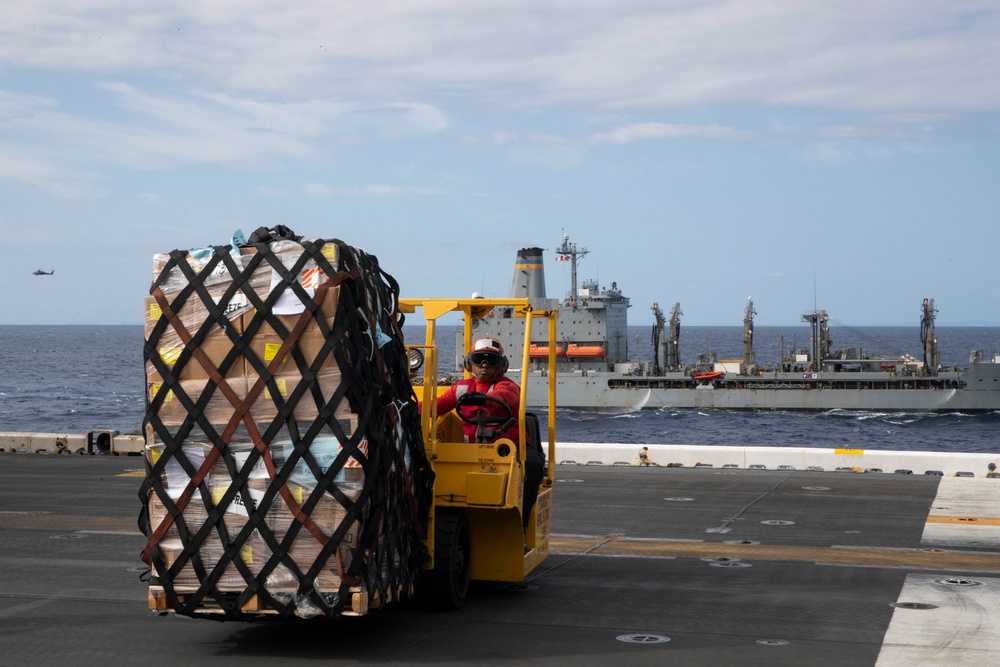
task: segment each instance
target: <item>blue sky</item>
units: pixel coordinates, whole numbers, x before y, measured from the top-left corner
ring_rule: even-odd
[[[759,325],[794,325],[815,304],[848,325],[917,325],[922,298],[936,298],[939,325],[1000,323],[1000,187],[1000,6],[993,0],[842,2],[772,1],[456,2],[449,0],[365,3],[268,0],[157,3],[34,0],[5,6],[0,31],[0,324],[139,324],[155,252],[226,243],[233,231],[283,224],[306,236],[336,237],[377,256],[408,298],[507,294],[517,248],[544,247],[549,296],[568,290],[568,264],[552,262],[563,234],[591,251],[580,265],[580,276],[617,284],[632,299],[631,324],[652,323],[651,303],[681,303],[687,325],[740,325],[747,296],[753,296]],[[37,268],[55,269],[54,276],[32,276]]]

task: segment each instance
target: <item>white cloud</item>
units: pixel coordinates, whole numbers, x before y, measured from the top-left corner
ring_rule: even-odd
[[[814,146],[810,152],[806,154],[806,158],[811,158],[827,164],[845,164],[853,159],[854,155],[852,151],[837,146],[829,143],[822,143]]]
[[[587,135],[576,136],[537,132],[526,133],[505,131],[495,131],[491,138],[495,145],[519,145],[530,144],[542,146],[581,146],[607,144],[628,144],[642,141],[690,138],[702,138],[736,140],[745,140],[755,138],[752,133],[734,128],[716,125],[700,125],[670,124],[657,122],[627,124]],[[475,145],[482,142],[470,140],[466,142]]]
[[[733,139],[740,140],[752,138],[752,134],[735,128],[716,125],[682,125],[653,122],[634,123],[618,127],[606,132],[595,133],[588,138],[588,143],[595,144],[609,143],[618,144],[624,144],[638,141],[662,139],[696,138]]]
[[[31,150],[20,144],[6,142],[0,144],[0,177],[14,179],[28,182],[51,177],[54,172],[51,164],[31,154]]]
[[[318,183],[308,183],[303,188],[303,192],[306,196],[323,199],[331,197],[335,192],[334,188]]]
[[[439,196],[447,194],[447,190],[435,188],[414,186],[397,186],[382,184],[376,184],[364,186],[343,187],[339,186],[330,186],[318,183],[308,183],[303,188],[303,193],[310,197],[324,199],[334,197],[383,198],[390,198],[406,196]]]
[[[153,73],[175,78],[184,89],[227,90],[237,97],[362,100],[394,103],[408,99],[468,101],[477,106],[529,107],[567,105],[601,108],[659,108],[711,104],[786,104],[856,110],[993,109],[1000,100],[999,87],[985,85],[1000,67],[994,36],[1000,32],[1000,9],[993,0],[959,0],[947,3],[915,3],[905,0],[811,3],[798,0],[740,0],[669,2],[642,0],[591,3],[512,1],[504,3],[470,3],[453,0],[399,0],[376,3],[337,3],[336,9],[321,1],[250,0],[241,3],[186,0],[155,6],[123,0],[95,0],[73,3],[37,0],[16,9],[8,6],[0,33],[0,67],[7,71],[38,68],[61,72]]]
[[[287,161],[329,164],[328,146],[372,142],[437,133],[449,124],[442,111],[423,103],[360,104],[318,100],[299,102],[264,101],[220,93],[147,91],[122,82],[97,84],[95,95],[103,111],[95,116],[54,99],[0,90],[0,141],[10,148],[0,160],[0,172],[18,180],[41,183],[64,196],[90,189],[87,184],[104,178],[98,175],[105,169],[162,170],[196,165],[221,164],[240,169],[274,169]]]
[[[372,246],[398,244],[413,217],[455,228],[477,220],[497,221],[503,247],[545,242],[568,219],[585,242],[617,248],[610,238],[657,239],[668,229],[676,247],[697,247],[709,225],[720,238],[737,238],[756,228],[764,238],[793,238],[835,225],[851,238],[884,226],[886,185],[894,187],[892,220],[947,221],[961,239],[990,236],[998,199],[987,178],[997,171],[995,109],[998,103],[1000,9],[994,0],[804,2],[800,0],[681,0],[460,2],[456,0],[388,0],[376,3],[331,3],[326,0],[175,0],[160,4],[118,0],[35,0],[6,7],[0,27],[0,186],[6,210],[66,238],[80,226],[131,230],[129,253],[145,255],[168,239],[223,237],[234,228],[326,219],[334,202],[353,217],[372,221],[351,231],[359,237],[380,230]],[[655,285],[668,285],[671,300],[685,298],[685,279],[709,280],[698,253],[664,265],[658,244],[636,243],[629,264],[662,273],[635,279],[634,303],[648,302]],[[38,321],[61,317],[39,301],[34,315],[6,311],[7,321]],[[802,169],[801,160],[851,165],[852,169]],[[145,217],[134,217],[148,193],[162,194],[163,206],[142,206]],[[966,265],[990,267],[978,245]],[[61,201],[60,197],[105,197],[101,202]],[[509,286],[508,262],[503,262],[501,290]],[[964,281],[988,284],[988,276],[963,276]],[[815,223],[801,228],[804,208]],[[846,193],[827,206],[830,191]],[[438,288],[454,293],[454,280]]]
[[[788,139],[790,135],[764,135],[728,124],[661,122],[679,107],[713,105],[794,106],[879,113],[878,118],[793,130],[828,142],[863,137],[921,140],[941,132],[927,122],[1000,105],[1000,87],[985,85],[1000,67],[994,36],[1000,29],[1000,11],[991,0],[914,4],[905,0],[818,5],[793,0],[696,2],[535,3],[528,0],[472,5],[452,0],[417,0],[341,5],[334,11],[321,1],[250,0],[244,3],[181,1],[155,7],[118,0],[60,3],[38,0],[8,10],[0,30],[0,67],[9,90],[0,92],[0,141],[23,146],[16,159],[28,169],[0,165],[21,180],[52,174],[51,188],[72,192],[107,169],[162,170],[215,163],[241,169],[277,170],[288,162],[328,166],[335,148],[438,134],[452,126],[447,109],[467,114],[504,109],[542,109],[601,115],[620,108],[639,120],[588,133],[532,129],[494,132],[490,143],[520,147],[510,157],[561,168],[581,163],[580,145],[624,145],[641,141],[693,138],[729,140]],[[35,71],[43,78],[73,76],[74,86],[61,95],[20,93],[15,90],[64,90],[34,81]],[[483,142],[473,131],[455,140],[467,146]]]

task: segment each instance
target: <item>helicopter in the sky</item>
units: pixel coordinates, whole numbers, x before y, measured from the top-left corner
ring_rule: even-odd
[[[48,275],[52,275],[54,274],[54,270],[46,271],[42,269],[39,269],[35,271],[34,270],[33,275],[37,276]]]

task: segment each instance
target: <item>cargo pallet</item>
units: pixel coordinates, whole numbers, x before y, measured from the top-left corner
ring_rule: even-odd
[[[349,588],[350,600],[340,611],[341,616],[362,616],[368,613],[369,608],[372,603],[377,607],[377,601],[369,600],[369,592],[359,587]],[[148,607],[151,612],[166,613],[176,611],[168,602],[167,596],[163,586],[150,585],[148,591]],[[269,607],[266,600],[255,594],[247,602],[240,606],[240,610],[245,613],[268,615],[277,615],[280,611]],[[219,606],[214,595],[205,595],[201,601],[197,610],[197,614],[224,614],[225,610]],[[175,587],[174,591],[182,605],[199,592],[197,587]],[[237,601],[243,591],[217,591],[231,608]],[[273,595],[289,594],[294,595],[295,589],[278,590],[268,590]]]

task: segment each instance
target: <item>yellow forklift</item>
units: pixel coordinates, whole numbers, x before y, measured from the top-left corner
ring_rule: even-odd
[[[520,582],[547,557],[555,464],[555,402],[557,301],[547,299],[400,299],[400,311],[421,314],[427,323],[424,345],[407,345],[412,372],[423,368],[422,384],[414,380],[416,393],[422,404],[421,426],[426,452],[435,475],[434,496],[425,543],[431,557],[421,584],[425,597],[437,608],[456,609],[464,604],[471,581]],[[436,398],[448,388],[438,383],[438,349],[434,341],[438,320],[450,313],[461,313],[464,321],[464,352],[470,351],[474,340],[473,321],[499,306],[513,306],[515,317],[524,318],[524,340],[519,379],[515,373],[510,376],[522,388],[517,414],[489,418],[482,410],[475,421],[477,442],[467,442],[462,426],[462,417],[457,409],[443,415],[436,414]],[[536,318],[548,327],[547,440],[542,440],[537,415],[526,411],[527,393],[533,389],[528,381],[529,353]],[[525,489],[526,459],[530,449],[535,447],[544,463],[537,498],[525,517],[525,497],[530,505],[531,489]],[[495,434],[505,431],[510,419],[516,419],[520,448],[508,437],[489,442]]]

